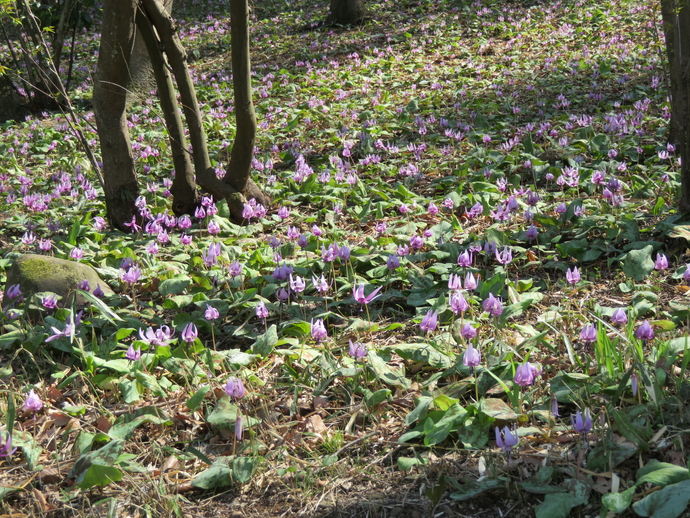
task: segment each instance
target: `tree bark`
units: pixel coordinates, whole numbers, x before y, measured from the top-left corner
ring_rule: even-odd
[[[130,230],[125,225],[138,215],[134,202],[139,194],[139,189],[135,171],[126,119],[126,90],[130,56],[133,43],[137,0],[103,0],[103,17],[97,73],[94,87],[93,102],[102,155],[105,199],[108,218],[112,226],[126,232]]]
[[[249,10],[247,0],[230,0],[231,26],[231,59],[233,78],[233,86],[236,123],[236,132],[231,155],[231,159],[226,169],[225,181],[247,198],[254,198],[260,203],[267,205],[269,200],[251,179],[250,174],[257,128],[257,121],[252,98],[249,25]]]
[[[232,218],[235,222],[243,222],[242,213],[244,199],[243,194],[229,184],[217,178],[215,171],[210,162],[206,142],[206,137],[195,91],[189,72],[186,54],[177,34],[177,28],[170,15],[163,10],[161,4],[156,0],[142,0],[143,7],[159,35],[175,77],[179,91],[193,149],[193,157],[196,179],[199,185],[217,200],[226,199]],[[257,201],[266,200],[258,196]],[[254,183],[247,182],[247,186]],[[257,194],[261,194],[257,187]]]
[[[333,24],[346,25],[355,25],[361,23],[364,19],[366,15],[365,0],[331,0],[330,5],[330,13],[329,22]]]
[[[690,212],[690,29],[690,4],[685,0],[661,0],[661,8],[669,69],[673,136],[677,141],[677,153],[682,157],[681,174],[681,194],[679,208],[681,212]]]
[[[157,87],[157,80],[155,68],[149,57],[149,50],[143,38],[139,37],[138,26],[130,60],[130,74],[127,95],[127,104],[128,110],[136,102],[149,97],[149,92]],[[173,0],[161,0],[163,7],[168,14],[172,12]]]
[[[138,10],[136,18],[137,34],[145,45],[148,51],[150,66],[156,81],[161,107],[164,114],[175,171],[175,176],[171,188],[173,199],[172,207],[175,215],[192,214],[199,201],[195,182],[193,169],[190,159],[183,127],[172,79],[161,51],[162,47],[154,31],[150,20],[144,11]]]

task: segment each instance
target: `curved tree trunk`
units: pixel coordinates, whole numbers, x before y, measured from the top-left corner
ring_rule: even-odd
[[[254,198],[260,203],[267,205],[269,200],[251,179],[250,174],[257,128],[257,122],[252,97],[249,27],[249,12],[247,0],[230,0],[233,87],[236,122],[236,132],[231,155],[231,159],[226,169],[225,182],[229,184],[246,198]],[[235,214],[235,219],[242,220],[240,207],[235,208],[239,211],[239,218]]]
[[[175,174],[171,189],[173,197],[173,210],[176,215],[192,214],[199,201],[192,165],[190,159],[183,127],[172,79],[161,51],[162,46],[155,33],[150,20],[144,11],[139,10],[136,17],[137,33],[148,49],[149,62],[158,88],[158,95],[168,131],[170,146],[172,152]],[[130,96],[131,90],[126,95]]]
[[[99,55],[93,98],[94,109],[102,155],[105,199],[108,219],[113,227],[125,231],[130,231],[124,223],[129,223],[138,213],[134,204],[139,192],[126,120],[126,88],[129,75],[129,60],[133,43],[137,0],[103,0],[103,17]]]
[[[680,0],[661,0],[661,7],[669,68],[672,115],[671,123],[672,129],[672,136],[677,142],[677,153],[682,157],[681,174],[681,195],[679,208],[681,212],[690,212],[690,29],[690,7],[687,2]]]
[[[143,37],[140,37],[138,24],[130,61],[129,78],[129,82],[127,90],[127,104],[128,110],[136,102],[149,97],[150,91],[157,88],[158,78],[157,80],[156,69],[149,56],[149,49]],[[173,0],[161,0],[163,7],[168,14],[172,12]]]
[[[333,24],[346,25],[355,25],[361,23],[364,19],[366,15],[365,0],[331,0],[330,5],[330,13],[329,22]]]

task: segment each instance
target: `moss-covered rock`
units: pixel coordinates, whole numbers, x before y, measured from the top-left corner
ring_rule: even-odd
[[[13,285],[19,284],[22,292],[25,297],[35,293],[46,292],[52,292],[63,297],[63,300],[69,300],[80,282],[87,280],[92,291],[99,285],[106,295],[114,293],[90,266],[76,262],[35,254],[25,254],[18,257],[8,271],[5,292]],[[84,304],[86,301],[79,297],[76,304]]]

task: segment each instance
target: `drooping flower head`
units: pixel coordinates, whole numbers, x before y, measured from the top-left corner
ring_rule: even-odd
[[[500,299],[493,296],[490,292],[488,297],[483,303],[483,309],[492,316],[497,317],[501,315],[503,311],[502,303]]]
[[[657,253],[655,264],[655,266],[654,266],[656,270],[662,270],[667,269],[669,265],[667,257],[665,255],[661,253]]]
[[[367,347],[359,342],[352,342],[352,340],[349,340],[349,354],[352,358],[357,359],[361,359],[367,356],[367,351],[368,353]]]
[[[638,328],[635,333],[637,338],[645,341],[654,339],[655,335],[654,331],[651,325],[648,320],[644,320],[644,321]]]
[[[592,324],[588,322],[582,329],[580,333],[580,338],[583,342],[587,343],[591,343],[597,340],[597,328]]]
[[[189,322],[184,328],[180,336],[185,342],[190,343],[194,342],[197,338],[198,334],[198,330],[193,322]]]
[[[571,420],[574,431],[584,436],[585,436],[591,431],[592,427],[592,422],[589,410],[585,408],[584,415],[578,410],[575,415],[571,415]]]
[[[579,269],[575,265],[572,270],[569,267],[566,272],[566,279],[568,283],[574,286],[575,285],[580,281],[581,277]]]
[[[497,446],[501,448],[504,452],[509,453],[519,442],[519,437],[515,429],[511,430],[506,425],[503,430],[499,430],[499,428],[495,426],[495,432],[496,442]]]
[[[311,336],[318,344],[326,339],[328,335],[324,323],[323,319],[317,319],[315,322],[312,318],[311,323]]]
[[[26,411],[32,412],[36,412],[40,410],[43,406],[43,402],[33,389],[28,393],[22,408]]]
[[[628,318],[626,313],[623,308],[616,308],[611,316],[611,322],[615,325],[626,325],[628,322]]]
[[[234,377],[230,377],[227,381],[225,388],[225,391],[227,395],[236,400],[243,398],[245,395],[245,389],[242,380],[238,378]]]
[[[435,331],[437,327],[438,323],[438,311],[434,310],[429,310],[422,320],[420,324],[420,329],[426,333]]]
[[[481,362],[481,356],[479,350],[473,347],[474,346],[470,343],[465,351],[463,355],[463,365],[470,367],[471,373],[475,367],[479,366]]]
[[[519,365],[516,370],[514,378],[515,383],[523,387],[532,385],[535,381],[535,377],[541,374],[542,370],[541,365],[528,362]]]

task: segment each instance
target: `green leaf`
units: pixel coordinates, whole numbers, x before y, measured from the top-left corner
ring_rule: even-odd
[[[631,504],[635,491],[635,487],[632,487],[621,493],[609,493],[602,496],[602,506],[609,510],[619,514],[623,513]]]
[[[82,290],[78,289],[74,290],[85,299],[89,301],[101,314],[105,318],[112,324],[118,326],[117,322],[123,322],[123,319],[120,317],[112,310],[100,299],[89,292]]]
[[[155,377],[147,373],[140,371],[135,371],[135,377],[138,382],[146,388],[150,390],[153,396],[158,397],[166,397],[166,393],[159,384]]]
[[[163,297],[167,297],[169,295],[181,295],[192,282],[191,278],[188,276],[183,274],[179,274],[170,279],[167,279],[161,282],[159,286],[159,292]]]
[[[122,472],[116,467],[98,464],[92,464],[81,476],[77,478],[75,485],[83,490],[89,489],[96,486],[104,486],[112,482],[119,482],[123,477]]]
[[[467,415],[467,411],[463,407],[458,404],[454,404],[446,411],[441,419],[434,424],[433,428],[426,436],[424,440],[425,445],[429,446],[438,444],[444,440],[449,434],[453,427],[457,426],[463,422]]]
[[[127,404],[132,404],[136,402],[140,399],[140,395],[137,384],[136,380],[123,380],[119,385],[120,389],[122,393],[124,402]]]
[[[637,250],[632,250],[625,254],[622,263],[622,268],[626,275],[632,278],[636,281],[642,281],[654,268],[654,262],[652,259],[653,246],[649,245],[641,249]]]
[[[505,482],[497,479],[489,479],[481,482],[471,482],[460,485],[457,491],[451,493],[450,498],[457,501],[461,501],[468,500],[488,490],[496,489],[501,487],[505,487]]]
[[[17,430],[14,430],[12,434],[12,445],[21,449],[27,462],[27,466],[29,470],[33,471],[37,465],[41,454],[44,450],[40,447],[31,433]]]
[[[233,477],[238,483],[243,484],[249,481],[253,475],[259,462],[259,457],[238,457],[233,460],[232,467],[232,473]]]
[[[79,457],[69,472],[69,478],[75,478],[79,483],[86,475],[86,473],[91,466],[95,464],[103,466],[111,466],[116,462],[124,447],[125,441],[121,439],[116,439],[111,441],[99,449],[84,454]]]
[[[570,513],[571,509],[575,506],[576,498],[569,493],[558,493],[556,494],[550,494],[546,495],[544,502],[535,508],[535,514],[536,518],[566,518]]]
[[[404,472],[411,470],[415,465],[423,463],[416,457],[398,457],[397,461],[398,469]]]
[[[391,393],[391,389],[381,389],[372,393],[370,392],[365,398],[365,403],[368,408],[372,408],[382,403],[387,400]]]
[[[126,414],[119,417],[112,426],[108,432],[109,436],[114,439],[128,439],[137,427],[145,423],[172,425],[172,421],[163,416],[161,411],[154,407],[145,407],[138,410],[133,414]]]
[[[221,460],[215,462],[208,468],[195,477],[192,482],[192,486],[202,489],[210,489],[230,486],[233,482],[233,472],[231,468]]]
[[[432,367],[438,369],[448,369],[451,365],[451,360],[447,355],[442,353],[427,343],[403,343],[389,348],[404,359],[427,364]]]
[[[667,486],[685,480],[690,479],[690,473],[687,468],[668,463],[661,462],[655,459],[651,459],[642,469],[638,469],[636,487],[644,483],[648,483],[659,486]]]
[[[667,486],[662,489],[651,494],[639,501],[633,504],[633,510],[639,515],[644,517],[659,518],[675,518],[684,513],[690,499],[690,480],[685,480],[676,484]]]
[[[205,385],[200,388],[191,398],[189,398],[185,404],[187,408],[191,411],[193,411],[197,409],[211,388],[210,385]]]
[[[268,357],[274,349],[274,347],[278,340],[277,329],[275,324],[272,324],[265,333],[259,336],[251,348],[251,352],[264,358]]]

